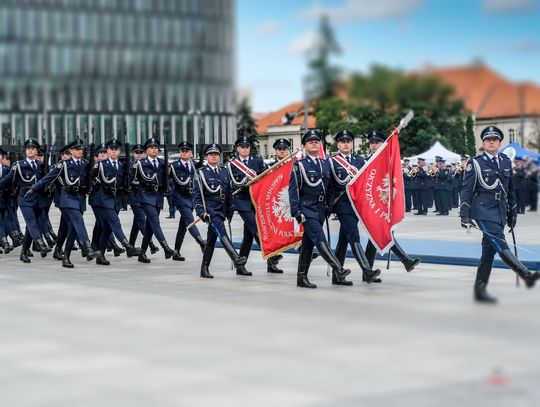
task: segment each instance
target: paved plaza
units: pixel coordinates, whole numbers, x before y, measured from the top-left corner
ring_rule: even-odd
[[[188,259],[184,263],[165,260],[161,251],[151,257],[152,263],[145,266],[133,258],[107,256],[112,266],[99,267],[73,253],[74,270],[66,271],[57,260],[35,256],[29,266],[18,261],[19,250],[0,257],[0,384],[0,406],[78,407],[115,406],[422,406],[537,406],[540,399],[539,313],[540,289],[516,288],[514,273],[503,269],[495,269],[489,291],[501,300],[498,306],[477,305],[471,300],[475,267],[423,264],[407,274],[400,263],[392,262],[389,270],[383,270],[383,284],[362,285],[357,266],[349,259],[354,287],[332,287],[324,262],[318,258],[311,267],[310,277],[320,287],[314,291],[295,287],[296,256],[288,253],[280,264],[286,274],[268,275],[259,252],[253,252],[247,265],[254,277],[236,277],[222,249],[217,249],[211,267],[214,280],[199,279],[201,252],[189,236],[182,252]],[[480,242],[480,233],[465,234],[455,213],[451,217],[409,215],[395,236],[409,239]],[[540,214],[528,214],[518,219],[518,244],[539,245]],[[171,246],[178,219],[165,219],[161,219]],[[240,238],[241,224],[235,216],[232,234]],[[130,213],[121,213],[125,230],[131,223]],[[91,211],[85,216],[89,225],[93,225]],[[59,218],[55,210],[51,219],[56,226]],[[339,224],[330,222],[334,234]],[[384,268],[386,263],[378,260],[377,267]]]

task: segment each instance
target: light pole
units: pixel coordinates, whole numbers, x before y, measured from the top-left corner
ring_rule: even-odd
[[[193,118],[193,119],[198,118],[199,123],[199,127],[197,132],[196,133],[193,138],[193,143],[194,147],[193,150],[195,154],[197,151],[197,144],[201,144],[202,146],[202,143],[200,143],[200,137],[202,133],[203,130],[202,113],[200,110],[193,110],[191,109],[186,113]],[[195,130],[195,120],[193,120],[194,128]]]

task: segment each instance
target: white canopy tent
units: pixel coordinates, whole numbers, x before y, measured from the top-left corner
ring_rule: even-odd
[[[447,164],[460,162],[462,156],[447,149],[438,141],[426,152],[407,158],[410,159],[410,165],[417,165],[417,158],[420,157],[425,159],[427,163],[435,162],[435,157],[439,156],[446,160]]]

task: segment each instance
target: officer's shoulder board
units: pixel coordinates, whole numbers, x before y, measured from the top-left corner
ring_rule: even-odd
[[[506,154],[502,153],[499,153],[499,155],[503,158],[509,159],[509,158]]]

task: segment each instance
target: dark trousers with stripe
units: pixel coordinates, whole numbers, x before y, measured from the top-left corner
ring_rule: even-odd
[[[504,233],[504,225],[499,224],[501,223],[482,220],[476,220],[478,226],[483,233],[482,244],[482,252],[480,260],[480,263],[477,274],[477,280],[484,281],[486,284],[489,280],[495,254],[500,253],[505,250],[509,250],[509,247],[506,241]]]

